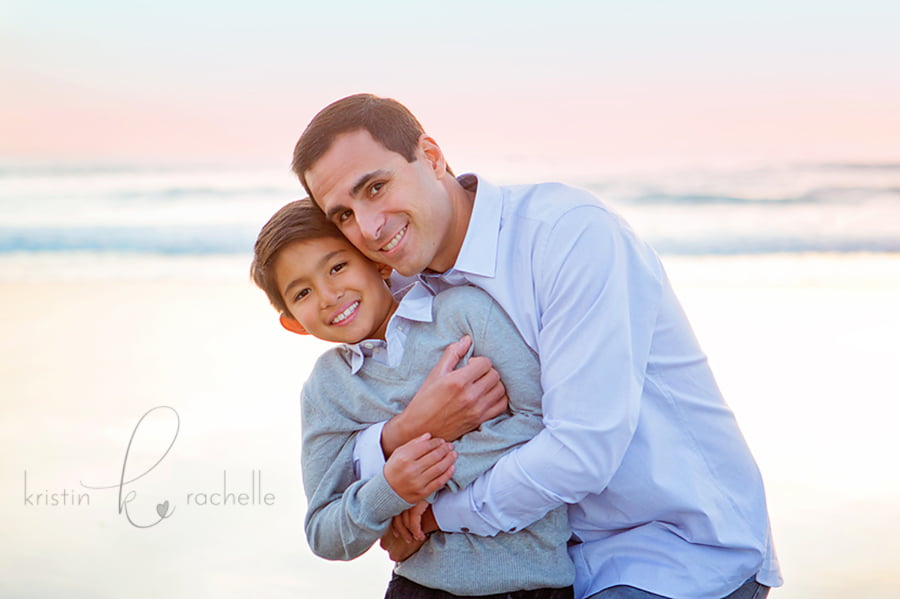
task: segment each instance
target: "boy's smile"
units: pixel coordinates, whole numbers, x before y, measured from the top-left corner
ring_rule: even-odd
[[[390,274],[390,268],[373,262],[364,257],[346,240],[327,237],[295,242],[284,247],[278,254],[273,265],[276,281],[282,297],[292,316],[308,333],[328,341],[354,343],[370,338],[384,339],[387,324],[397,305],[384,279]]]

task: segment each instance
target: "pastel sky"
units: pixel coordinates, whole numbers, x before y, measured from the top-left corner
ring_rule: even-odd
[[[317,110],[336,98],[363,90],[394,97],[409,105],[454,163],[459,160],[579,168],[583,165],[653,162],[805,160],[900,161],[900,3],[895,0],[757,0],[753,2],[605,0],[407,2],[396,0],[338,2],[194,0],[0,0],[0,160],[37,160],[205,162],[287,165],[296,138]]]

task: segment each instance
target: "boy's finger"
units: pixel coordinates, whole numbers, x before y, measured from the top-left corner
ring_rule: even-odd
[[[427,480],[431,481],[440,477],[454,464],[458,456],[457,452],[453,451],[443,456],[440,460],[433,464],[423,471],[423,477]]]
[[[414,461],[419,459],[442,444],[447,442],[440,438],[432,438],[431,433],[425,433],[399,447],[394,451],[408,459]]]
[[[449,467],[445,472],[427,484],[423,489],[423,496],[426,497],[439,490],[451,479],[455,471],[455,464]]]
[[[416,465],[421,472],[425,472],[444,459],[453,452],[453,445],[445,442],[442,442],[416,458]],[[456,461],[454,456],[453,461]]]

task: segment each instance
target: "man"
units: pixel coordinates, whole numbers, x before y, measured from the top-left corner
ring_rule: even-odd
[[[440,493],[423,521],[446,531],[491,535],[528,525],[556,506],[567,503],[574,534],[569,552],[577,568],[576,595],[583,597],[759,597],[782,582],[770,535],[762,481],[754,461],[723,398],[655,253],[637,238],[627,225],[587,192],[557,184],[498,187],[472,174],[454,178],[440,148],[405,107],[394,101],[361,93],[332,103],[312,120],[295,147],[293,168],[315,202],[361,252],[407,276],[418,275],[435,289],[469,283],[488,291],[508,313],[526,341],[540,355],[545,430],[513,452],[459,494]],[[356,441],[362,473],[378,467],[395,448],[425,431],[451,441],[503,408],[503,393],[494,373],[483,365],[454,371],[436,367],[402,414],[363,433]]]

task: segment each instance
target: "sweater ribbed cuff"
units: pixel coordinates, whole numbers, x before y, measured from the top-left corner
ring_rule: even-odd
[[[397,494],[389,484],[382,471],[360,488],[359,498],[374,521],[385,521],[413,506]]]

